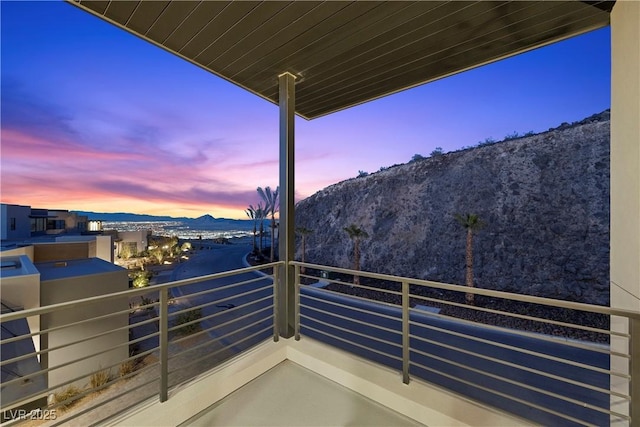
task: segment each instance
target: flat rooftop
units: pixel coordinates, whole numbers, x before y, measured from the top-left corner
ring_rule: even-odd
[[[90,258],[86,259],[82,259],[63,261],[47,262],[35,263],[34,265],[41,275],[41,281],[56,280],[70,277],[85,276],[110,272],[115,272],[124,270],[123,268],[98,258]]]

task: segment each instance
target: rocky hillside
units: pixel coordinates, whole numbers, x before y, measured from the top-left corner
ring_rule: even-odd
[[[351,268],[353,245],[343,228],[355,223],[371,236],[361,243],[363,270],[459,284],[464,284],[465,266],[465,230],[455,221],[454,214],[475,213],[487,224],[474,238],[474,267],[476,286],[486,288],[605,305],[609,302],[609,114],[607,110],[578,123],[566,124],[544,133],[431,157],[339,183],[326,188],[299,203],[296,209],[296,224],[314,230],[307,240],[307,262]]]

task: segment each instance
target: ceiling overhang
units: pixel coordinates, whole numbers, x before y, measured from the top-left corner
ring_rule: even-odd
[[[361,1],[355,2],[335,1],[104,1],[72,0],[73,4],[274,103],[278,104],[278,75],[288,71],[296,76],[296,113],[305,118],[312,119],[463,71],[608,25],[613,1]]]

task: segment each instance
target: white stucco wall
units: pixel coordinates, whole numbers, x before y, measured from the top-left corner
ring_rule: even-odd
[[[42,361],[50,368],[73,360],[82,359],[77,362],[49,372],[49,386],[53,387],[73,378],[78,378],[75,385],[84,386],[89,382],[89,374],[94,371],[107,368],[115,364],[111,370],[112,374],[117,375],[119,363],[128,357],[128,345],[117,347],[119,345],[128,342],[128,329],[124,329],[77,344],[51,351]],[[85,338],[128,325],[128,299],[122,298],[43,315],[41,319],[42,329],[48,329],[124,310],[125,313],[105,319],[101,319],[55,331],[43,339],[42,346],[50,349]],[[125,269],[114,271],[99,272],[51,280],[41,280],[41,302],[43,306],[94,296],[128,290],[128,277]],[[107,261],[94,259],[92,263],[103,263]],[[106,351],[98,356],[88,356],[102,351]]]
[[[611,15],[612,70],[611,79],[611,249],[610,255],[611,307],[640,312],[640,2],[617,0]],[[626,373],[629,369],[629,361],[621,358],[611,357],[611,370]],[[612,376],[611,389],[627,394],[629,390],[629,382]],[[612,331],[628,332],[628,322],[625,318],[613,317],[611,323]],[[620,399],[612,398],[611,410],[628,413],[628,403]],[[613,350],[628,352],[627,339],[613,338],[611,344]],[[636,330],[632,339],[640,340],[640,331]]]

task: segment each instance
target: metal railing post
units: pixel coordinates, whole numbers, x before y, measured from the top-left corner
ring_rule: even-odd
[[[410,380],[409,373],[409,363],[410,353],[409,344],[410,340],[409,335],[409,283],[403,280],[402,285],[402,358],[403,380],[403,384],[409,384]]]
[[[629,365],[630,380],[629,391],[630,400],[629,415],[631,419],[630,423],[631,427],[640,427],[640,319],[629,317],[629,330],[630,334],[629,351],[630,352]]]
[[[160,393],[159,391],[160,402],[165,402],[168,398],[168,292],[169,292],[167,287],[160,289],[159,326],[160,335],[159,339],[160,375]]]
[[[297,264],[295,267],[294,282],[294,336],[296,341],[300,341],[300,268]]]
[[[273,338],[274,342],[279,342],[279,307],[278,284],[279,280],[278,273],[279,269],[278,266],[274,266],[272,272],[273,270],[273,313],[274,317],[273,324]]]

